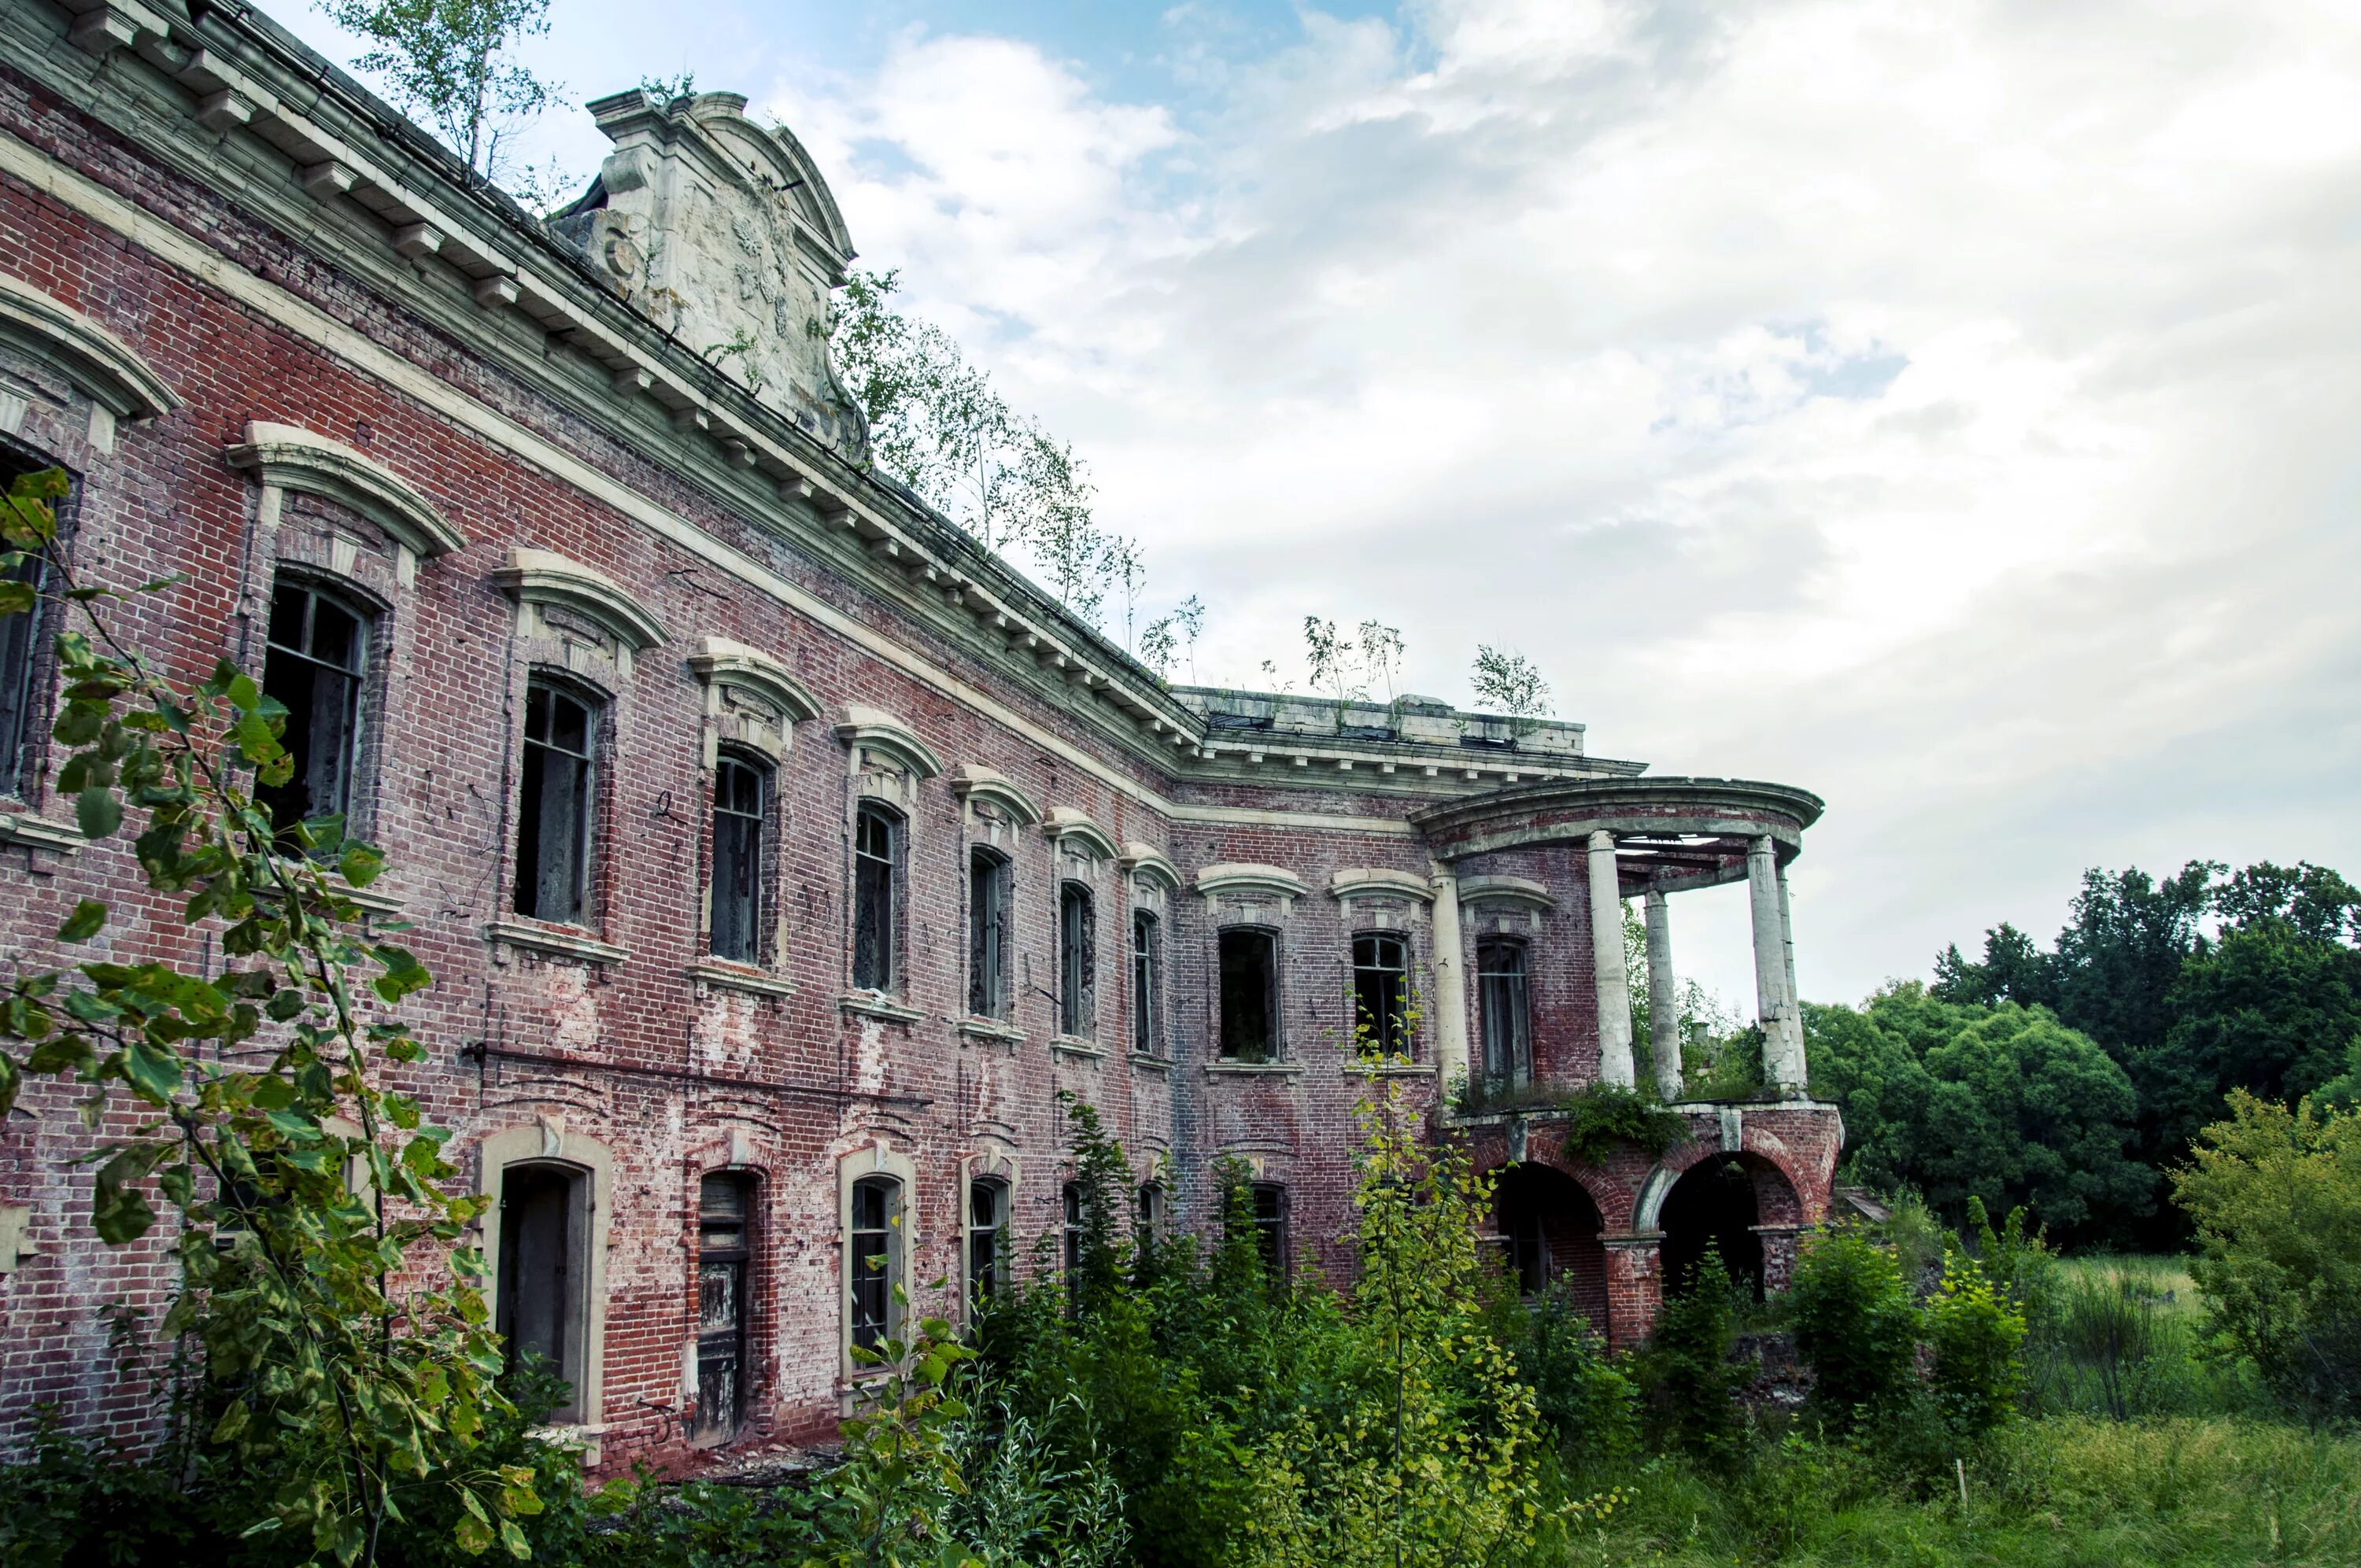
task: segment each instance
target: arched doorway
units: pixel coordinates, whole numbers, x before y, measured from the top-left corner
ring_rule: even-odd
[[[1761,1301],[1766,1282],[1763,1224],[1793,1224],[1799,1210],[1792,1184],[1774,1164],[1752,1152],[1719,1155],[1697,1163],[1671,1185],[1657,1212],[1656,1225],[1663,1236],[1660,1254],[1665,1291],[1675,1295],[1686,1292],[1708,1244],[1717,1247],[1733,1284]]]
[[[1607,1322],[1607,1299],[1601,1215],[1587,1191],[1571,1177],[1546,1165],[1524,1163],[1509,1167],[1501,1174],[1495,1193],[1495,1216],[1508,1262],[1523,1294],[1531,1295],[1555,1282],[1563,1286],[1570,1301],[1602,1333]]]

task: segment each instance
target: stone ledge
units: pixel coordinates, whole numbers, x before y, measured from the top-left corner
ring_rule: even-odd
[[[1104,1060],[1109,1054],[1108,1050],[1093,1041],[1074,1036],[1056,1036],[1049,1042],[1053,1052],[1075,1058],[1094,1060]]]
[[[1301,1062],[1281,1061],[1261,1062],[1216,1061],[1205,1063],[1203,1070],[1209,1078],[1273,1076],[1290,1077],[1300,1076],[1305,1069]]]
[[[1349,1063],[1340,1069],[1342,1076],[1380,1078],[1397,1077],[1414,1078],[1430,1078],[1435,1076],[1437,1069],[1432,1064],[1404,1062],[1400,1063]]]
[[[486,939],[530,951],[596,964],[619,964],[631,957],[629,949],[602,941],[585,933],[520,919],[497,919],[482,928]]]
[[[965,1037],[1015,1046],[1023,1044],[1028,1037],[1024,1029],[1003,1021],[969,1014],[954,1019],[954,1027],[959,1034]]]
[[[912,1007],[877,992],[851,991],[841,993],[838,999],[840,1009],[842,1013],[904,1024],[915,1024],[925,1020],[928,1015],[924,1009]]]
[[[793,982],[756,970],[736,966],[720,960],[701,959],[689,962],[685,971],[690,981],[706,985],[765,997],[782,999],[795,995],[798,989]]]
[[[1173,1064],[1170,1058],[1133,1050],[1126,1058],[1135,1068],[1151,1070],[1162,1074],[1169,1074]]]
[[[87,841],[74,826],[45,818],[30,810],[0,813],[0,844],[21,845],[69,856],[77,852]]]

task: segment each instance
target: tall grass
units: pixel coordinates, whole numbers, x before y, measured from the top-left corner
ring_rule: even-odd
[[[2061,1262],[2030,1314],[2032,1331],[2026,1349],[2031,1387],[2037,1407],[2047,1411],[2100,1416],[2120,1421],[2152,1416],[2259,1413],[2260,1397],[2249,1369],[2205,1353],[2203,1310],[2185,1267],[2179,1259],[2136,1256],[2097,1256]]]

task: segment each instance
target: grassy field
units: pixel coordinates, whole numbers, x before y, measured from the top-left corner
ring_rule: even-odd
[[[2280,1563],[2345,1567],[2361,1563],[2361,1440],[2230,1418],[2177,1418],[2125,1422],[2068,1416],[2024,1421],[1964,1468],[1966,1508],[1962,1512],[1958,1472],[1920,1495],[1882,1477],[1879,1467],[1845,1450],[1792,1442],[1737,1480],[1713,1479],[1664,1461],[1644,1470],[1621,1505],[1580,1530],[1569,1561],[1587,1568],[1651,1562],[1700,1568],[1707,1564],[2049,1565],[2081,1568]]]

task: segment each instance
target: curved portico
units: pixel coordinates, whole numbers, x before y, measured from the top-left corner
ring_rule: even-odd
[[[1796,1229],[1821,1215],[1841,1133],[1834,1109],[1810,1102],[1784,873],[1825,803],[1801,788],[1757,781],[1690,777],[1553,779],[1442,803],[1411,817],[1433,861],[1438,948],[1457,946],[1464,901],[1479,978],[1486,969],[1479,909],[1497,905],[1503,887],[1530,887],[1538,987],[1555,985],[1576,1004],[1535,1008],[1531,1076],[1496,1091],[1498,1050],[1488,1039],[1472,1061],[1468,1031],[1492,1028],[1483,999],[1471,1008],[1455,994],[1465,981],[1443,971],[1462,955],[1438,950],[1438,1064],[1445,1073],[1468,1072],[1494,1111],[1467,1118],[1479,1165],[1515,1176],[1500,1212],[1504,1244],[1529,1277],[1535,1250],[1554,1235],[1596,1235],[1587,1251],[1573,1251],[1570,1276],[1582,1299],[1604,1303],[1599,1327],[1619,1348],[1645,1338],[1664,1288],[1685,1277],[1704,1237],[1726,1230],[1746,1244],[1730,1266],[1773,1289],[1784,1285]],[[1741,1104],[1691,1103],[1685,1094],[1670,910],[1674,894],[1738,883],[1747,883],[1764,1069],[1762,1092]],[[1642,899],[1647,939],[1651,1065],[1656,1097],[1687,1113],[1690,1134],[1659,1159],[1626,1146],[1587,1169],[1561,1146],[1548,1086],[1576,1091],[1591,1081],[1638,1088],[1639,1069],[1622,939],[1622,900]],[[1543,1168],[1575,1178],[1589,1202],[1552,1206]],[[1555,938],[1539,922],[1587,914],[1583,939]],[[1747,1200],[1741,1214],[1723,1186]]]

